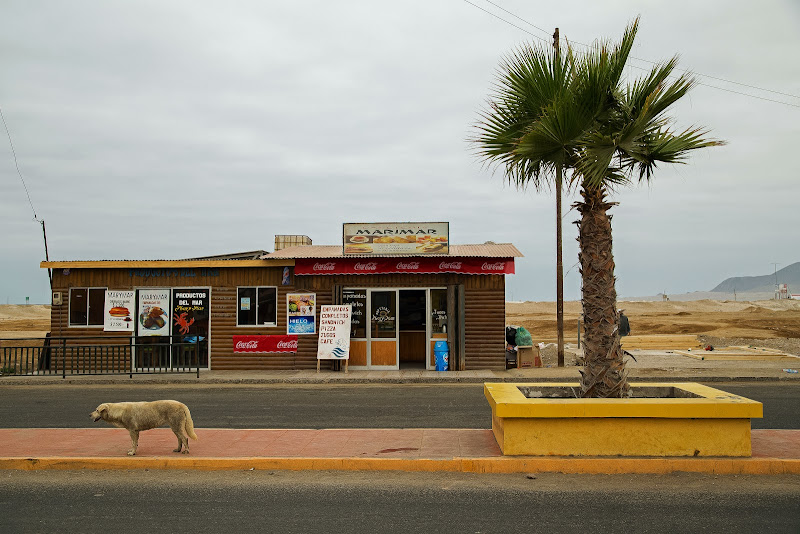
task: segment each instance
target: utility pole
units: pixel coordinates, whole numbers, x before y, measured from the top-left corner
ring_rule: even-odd
[[[779,263],[772,262],[774,263],[771,263],[774,267],[775,284],[774,291],[775,295],[774,296],[775,300],[778,300],[780,297],[778,288],[777,273],[777,266]]]
[[[556,221],[557,243],[557,264],[556,268],[557,272],[557,363],[558,367],[564,367],[565,363],[564,348],[563,307],[563,275],[562,252],[562,230],[561,197],[563,164],[559,162],[556,166]],[[559,29],[555,28],[553,45],[555,52],[555,62],[559,72],[561,68],[560,59],[559,33]]]

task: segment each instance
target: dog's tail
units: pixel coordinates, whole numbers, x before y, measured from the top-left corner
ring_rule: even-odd
[[[184,407],[186,416],[185,421],[185,430],[187,435],[194,440],[198,440],[198,438],[194,431],[194,427],[192,418],[188,407]]]

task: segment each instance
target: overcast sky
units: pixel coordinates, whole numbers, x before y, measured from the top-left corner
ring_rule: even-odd
[[[339,244],[343,222],[449,221],[452,243],[512,242],[524,253],[508,283],[508,299],[552,301],[555,297],[555,206],[552,192],[517,191],[479,163],[466,140],[491,89],[501,58],[521,43],[549,38],[555,26],[571,41],[587,44],[598,38],[619,39],[627,23],[642,15],[633,57],[658,62],[679,53],[681,67],[703,75],[702,83],[793,104],[785,105],[699,85],[675,110],[676,126],[704,125],[729,145],[698,152],[687,165],[660,168],[650,185],[620,190],[612,213],[618,296],[624,297],[709,290],[729,276],[766,274],[799,260],[800,187],[796,161],[800,132],[800,4],[795,0],[733,1],[575,0],[568,3],[492,0],[527,23],[482,0],[469,1],[520,27],[514,27],[462,0],[373,2],[274,1],[69,1],[5,0],[0,8],[0,104],[36,214],[46,221],[50,259],[169,259],[259,249],[272,250],[274,234],[306,234],[317,244]],[[49,302],[41,226],[35,222],[4,128],[0,139],[0,303]],[[579,299],[575,211],[567,212],[575,197],[564,198],[564,287],[568,299]],[[630,66],[649,67],[649,63],[631,59]],[[641,76],[645,71],[631,67],[628,75]]]

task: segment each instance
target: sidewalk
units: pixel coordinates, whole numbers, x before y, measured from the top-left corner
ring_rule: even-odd
[[[550,472],[595,474],[695,472],[714,474],[800,474],[800,430],[752,430],[752,458],[728,458],[700,457],[682,458],[560,457],[502,456],[491,430],[457,429],[326,429],[322,430],[196,429],[199,441],[190,440],[191,455],[171,453],[178,441],[168,428],[141,432],[138,453],[134,458],[126,455],[130,442],[127,430],[110,428],[91,429],[0,429],[0,469],[40,470],[45,469],[75,470],[82,469],[302,470],[443,471],[478,473],[519,473]]]
[[[438,371],[417,369],[390,371],[358,370],[343,371],[320,370],[261,371],[257,370],[227,371],[200,371],[199,379],[195,373],[177,374],[168,373],[133,375],[68,375],[64,379],[60,375],[0,376],[0,385],[99,384],[159,384],[182,383],[219,384],[358,384],[362,383],[419,384],[548,381],[572,381],[580,379],[579,366],[551,367],[500,370]],[[727,361],[703,359],[680,354],[675,351],[638,349],[630,351],[634,357],[628,359],[626,365],[631,381],[690,381],[713,382],[744,381],[800,381],[800,373],[788,373],[784,369],[800,370],[800,358],[792,356],[777,360],[752,359]]]

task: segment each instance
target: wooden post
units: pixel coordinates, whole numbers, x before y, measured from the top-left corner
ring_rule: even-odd
[[[556,216],[557,248],[557,315],[557,363],[558,367],[564,367],[565,363],[564,348],[563,301],[563,275],[562,252],[562,226],[561,201],[563,170],[562,162],[556,163],[556,182],[555,186],[556,194]],[[553,36],[554,40],[553,44],[555,51],[555,60],[558,71],[561,72],[560,58],[559,35],[559,30],[557,27]]]

